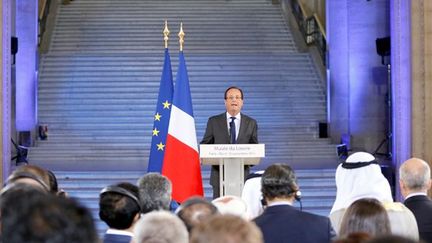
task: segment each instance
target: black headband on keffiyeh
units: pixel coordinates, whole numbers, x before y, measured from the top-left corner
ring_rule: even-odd
[[[377,160],[371,160],[373,161],[363,162],[354,162],[356,163],[344,162],[342,163],[342,167],[346,169],[354,169],[363,167],[368,166],[372,164],[379,164]]]

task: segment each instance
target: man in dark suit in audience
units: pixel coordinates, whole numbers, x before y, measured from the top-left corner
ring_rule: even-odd
[[[413,213],[416,219],[419,231],[420,239],[428,243],[432,243],[432,200],[427,196],[427,192],[431,187],[431,172],[428,163],[418,158],[411,158],[403,163],[399,169],[400,177],[399,184],[400,182],[401,193],[405,199],[404,203]]]
[[[293,170],[287,165],[283,164],[275,164],[268,167],[262,176],[261,182],[262,186],[262,193],[265,201],[266,207],[263,213],[254,220],[263,233],[265,243],[278,243],[282,242],[299,243],[322,243],[331,242],[335,234],[330,222],[329,218],[300,211],[292,206],[295,199],[299,200],[299,188],[296,181],[296,177]]]
[[[226,89],[224,96],[225,102],[226,112],[209,118],[206,130],[202,140],[200,144],[258,144],[257,129],[257,122],[252,118],[240,112],[243,105],[243,92],[240,88],[232,86]],[[212,166],[210,179],[210,183],[213,188],[213,198],[216,198],[220,196],[219,179],[219,166]],[[245,165],[245,176],[249,174],[249,167]]]
[[[138,187],[129,183],[121,183],[106,187],[100,192],[99,209],[99,216],[109,227],[103,238],[103,243],[129,243],[133,236],[133,229],[140,216],[140,205],[138,191]]]

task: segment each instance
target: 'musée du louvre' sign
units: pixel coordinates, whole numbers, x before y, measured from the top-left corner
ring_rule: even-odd
[[[203,158],[261,158],[265,156],[265,144],[210,144],[204,145],[200,145],[200,157]]]

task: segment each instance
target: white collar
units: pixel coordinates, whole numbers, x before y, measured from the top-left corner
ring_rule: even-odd
[[[241,119],[241,113],[240,112],[235,116],[233,116],[237,119],[236,120],[240,121]],[[228,121],[230,121],[230,119],[232,116],[227,112],[226,111],[226,116]]]
[[[406,196],[405,200],[411,197],[422,195],[423,196],[427,196],[427,194],[423,192],[414,192],[416,193],[411,193]]]
[[[132,237],[134,236],[133,233],[125,230],[121,230],[109,228],[106,232],[106,234],[107,234],[123,235]]]

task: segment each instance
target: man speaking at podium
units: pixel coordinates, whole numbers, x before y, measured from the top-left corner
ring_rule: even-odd
[[[226,112],[209,118],[204,136],[200,144],[258,144],[257,131],[257,125],[256,120],[240,112],[243,105],[243,92],[240,88],[233,86],[227,88],[224,95]],[[213,198],[219,197],[220,188],[219,187],[219,166],[213,165],[211,169],[210,182],[213,189]],[[244,176],[249,175],[249,166],[245,166]]]

